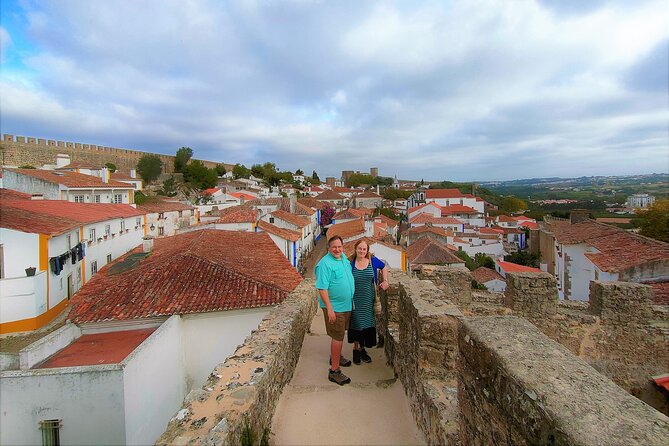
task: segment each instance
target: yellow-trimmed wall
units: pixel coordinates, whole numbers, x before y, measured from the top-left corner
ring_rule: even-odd
[[[0,334],[16,333],[21,332],[35,330],[41,328],[49,323],[65,309],[68,303],[68,299],[64,299],[60,303],[55,306],[44,313],[34,318],[19,320],[0,324]]]

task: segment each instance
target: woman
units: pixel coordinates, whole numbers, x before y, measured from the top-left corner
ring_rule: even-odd
[[[377,345],[374,309],[375,289],[376,282],[383,291],[388,288],[386,263],[370,254],[367,242],[360,239],[355,245],[355,252],[352,257],[351,263],[355,286],[355,290],[353,298],[353,305],[348,332],[348,342],[354,344],[353,355],[353,362],[358,365],[362,361],[370,364],[372,360],[365,350],[365,347],[372,347]],[[378,269],[381,269],[382,280],[379,284]]]

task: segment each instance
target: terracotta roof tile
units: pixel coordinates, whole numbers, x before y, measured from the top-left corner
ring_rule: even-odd
[[[433,199],[442,198],[458,198],[463,197],[467,194],[464,194],[457,189],[429,189],[425,191],[425,195],[426,199],[429,198]]]
[[[301,239],[301,235],[299,232],[295,231],[285,228],[281,228],[262,220],[259,220],[257,226],[262,230],[269,233],[280,237],[286,240],[293,241],[298,241]]]
[[[450,215],[459,214],[480,214],[479,211],[468,206],[460,205],[452,205],[448,206],[441,206],[441,213],[442,217],[446,217]]]
[[[0,191],[0,200],[11,200],[24,199],[31,200],[33,195],[25,193],[8,189],[1,188]]]
[[[409,232],[412,233],[419,234],[428,232],[436,234],[445,237],[449,236],[453,236],[453,232],[449,229],[449,230],[439,227],[427,226],[422,226],[418,227],[409,229]]]
[[[239,191],[238,192],[234,192],[227,194],[229,195],[239,199],[249,200],[253,200],[258,198],[254,195],[253,195]]]
[[[480,267],[470,272],[472,277],[476,282],[481,284],[493,280],[498,280],[505,281],[505,279],[496,271],[492,269],[485,267]]]
[[[345,197],[336,192],[335,192],[331,190],[326,190],[320,194],[315,197],[316,200],[345,200]]]
[[[353,219],[362,218],[367,215],[366,212],[358,210],[354,208],[348,208],[336,213],[332,218],[332,220],[349,219]]]
[[[263,233],[211,230],[199,230],[162,239],[155,239],[153,253],[133,263],[130,254],[103,268],[71,299],[72,308],[69,318],[76,323],[81,323],[110,320],[127,320],[166,316],[177,314],[201,313],[225,310],[260,307],[278,304],[300,283],[301,278],[268,235]]]
[[[159,199],[148,201],[142,204],[137,204],[137,209],[145,213],[158,213],[174,211],[192,210],[196,209],[192,206],[176,201],[171,201]]]
[[[442,207],[436,203],[432,202],[428,202],[430,203],[424,203],[413,207],[408,210],[408,213],[411,213],[415,211],[423,208],[428,206],[432,206],[438,208],[436,209],[440,209]]]
[[[327,204],[317,200],[311,197],[304,197],[298,199],[298,203],[310,208],[317,209],[321,209],[321,210],[327,207]]]
[[[259,215],[259,211],[251,209],[241,208],[243,209],[236,209],[232,212],[227,212],[216,222],[219,223],[225,224],[230,223],[255,223],[257,220]]]
[[[354,220],[335,224],[330,227],[327,232],[327,238],[329,239],[334,236],[338,235],[344,239],[352,237],[356,235],[363,234],[365,233],[365,228],[363,220],[358,219]]]
[[[294,225],[300,228],[310,225],[310,219],[305,217],[289,213],[283,210],[278,210],[271,213],[274,217],[282,220]]]
[[[57,200],[30,200],[20,199],[18,200],[2,200],[0,207],[0,227],[12,229],[28,233],[38,233],[55,235],[80,226],[86,224],[120,218],[124,218],[145,215],[131,206],[122,204],[79,203]]]
[[[65,171],[55,171],[35,169],[5,169],[8,171],[35,178],[54,184],[60,184],[70,188],[89,188],[93,187],[98,188],[130,189],[134,186],[122,182],[111,180],[107,183],[103,182],[100,178],[91,175],[87,175],[75,172]]]
[[[80,169],[97,170],[101,170],[104,166],[95,165],[91,163],[83,161],[74,161],[62,167],[54,169],[57,170],[69,170]]]
[[[382,198],[381,195],[380,195],[376,193],[371,190],[367,190],[357,195],[356,198],[374,198],[379,199],[377,198]]]
[[[542,271],[537,268],[530,267],[509,262],[498,259],[494,260],[506,273],[519,272],[535,272],[537,273]]]
[[[462,225],[465,223],[457,218],[451,217],[435,217],[431,214],[427,213],[422,213],[410,219],[410,223],[415,224],[426,223],[437,224],[441,224],[445,225],[452,224]]]
[[[428,237],[422,237],[407,247],[406,253],[407,257],[412,264],[449,264],[460,263],[464,264],[465,262],[456,256],[446,245]]]
[[[586,243],[601,252],[597,253],[589,253],[585,254],[600,270],[610,272],[619,272],[646,263],[660,261],[669,261],[669,243],[659,241],[628,232],[622,229],[588,220],[584,222],[573,224],[566,222],[554,222],[549,225],[559,243],[568,244]]]
[[[399,224],[399,222],[385,215],[381,214],[373,218],[376,220],[379,220],[385,224],[390,227],[397,227]]]

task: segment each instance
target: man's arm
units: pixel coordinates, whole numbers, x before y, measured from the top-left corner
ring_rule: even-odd
[[[325,305],[326,310],[328,315],[328,319],[330,323],[334,323],[336,320],[336,315],[334,311],[329,298],[329,294],[328,290],[324,289],[318,289],[319,294],[321,299]]]

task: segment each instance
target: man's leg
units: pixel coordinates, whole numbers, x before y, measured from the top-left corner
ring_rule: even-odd
[[[340,362],[341,353],[343,345],[343,341],[338,341],[334,339],[331,339],[331,358],[332,370],[336,370]]]

